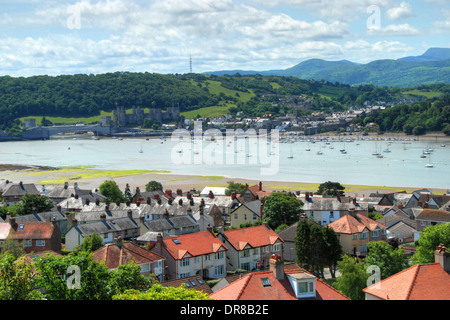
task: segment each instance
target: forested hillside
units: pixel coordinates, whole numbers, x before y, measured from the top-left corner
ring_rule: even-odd
[[[0,130],[12,128],[20,129],[19,118],[30,117],[39,117],[38,124],[43,117],[52,117],[80,119],[98,117],[102,111],[110,114],[118,105],[127,109],[135,107],[164,109],[173,106],[179,106],[182,113],[195,117],[200,114],[207,117],[216,115],[241,112],[242,116],[261,116],[269,113],[275,116],[284,115],[292,111],[290,106],[299,102],[300,95],[309,101],[306,107],[301,110],[305,114],[318,111],[329,112],[344,110],[350,106],[361,107],[367,103],[390,102],[406,98],[419,99],[436,98],[445,93],[450,93],[450,85],[443,84],[405,88],[376,87],[372,85],[356,86],[322,81],[304,80],[293,77],[250,75],[219,76],[198,74],[168,75],[144,73],[117,72],[97,75],[89,75],[35,76],[26,78],[0,77]]]
[[[362,115],[355,121],[362,125],[372,122],[377,124],[380,132],[403,132],[407,134],[421,135],[427,132],[434,132],[441,131],[450,136],[450,94],[446,94],[445,96],[433,102],[429,100],[395,106],[386,109],[382,111],[373,112],[369,115]]]

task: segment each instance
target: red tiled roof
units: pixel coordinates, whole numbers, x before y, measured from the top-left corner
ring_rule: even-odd
[[[156,253],[146,250],[138,245],[130,242],[123,242],[120,248],[116,243],[108,244],[97,250],[93,254],[94,260],[99,261],[104,261],[106,265],[109,269],[113,269],[118,267],[120,265],[126,264],[134,259],[137,265],[146,263],[165,259],[164,257]]]
[[[421,264],[415,265],[377,283],[363,289],[364,292],[382,299],[389,300],[450,300],[450,274],[443,270],[442,266],[438,263],[432,263],[430,264]]]
[[[278,281],[272,271],[263,271],[261,272],[255,272],[247,274],[241,278],[231,283],[227,286],[210,295],[211,298],[219,300],[299,300],[296,296],[289,281],[286,277]],[[321,280],[316,278],[316,300],[350,300],[345,296]],[[294,269],[286,270],[285,274],[303,273],[308,271],[301,269]],[[266,287],[262,284],[261,278],[267,278],[271,285]],[[303,300],[312,300],[310,298]]]
[[[360,233],[364,231],[364,229],[368,229],[369,231],[373,231],[377,226],[381,228],[386,228],[385,225],[367,217],[367,216],[358,213],[356,215],[357,219],[350,214],[345,215],[339,219],[335,221],[330,223],[328,226],[333,229],[337,233],[342,233],[347,234]]]
[[[245,228],[224,231],[224,235],[230,244],[237,250],[243,250],[248,244],[252,247],[259,247],[268,245],[272,245],[278,241],[284,242],[282,238],[269,227],[263,224],[263,225]]]
[[[190,234],[187,234],[176,237],[172,237],[163,239],[164,244],[166,249],[176,261],[184,258],[188,254],[191,256],[197,256],[209,254],[218,252],[222,250],[228,250],[228,248],[223,244],[221,240],[208,231],[198,232]],[[173,241],[177,239],[177,243]]]
[[[9,223],[0,223],[0,236],[3,240],[9,234],[12,239],[22,240],[41,239],[51,239],[55,229],[55,227],[52,222],[20,222],[22,223],[17,223],[13,226]]]

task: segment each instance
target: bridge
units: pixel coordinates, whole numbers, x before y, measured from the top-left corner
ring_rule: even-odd
[[[63,133],[80,133],[93,132],[96,134],[104,134],[109,135],[115,132],[115,128],[105,127],[97,124],[95,125],[67,125],[59,126],[39,127],[31,128],[27,130],[22,132],[22,138],[26,139],[33,140],[49,139],[51,136]]]

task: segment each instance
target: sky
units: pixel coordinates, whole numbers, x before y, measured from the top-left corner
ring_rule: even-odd
[[[450,48],[450,0],[343,0],[339,1],[321,0],[127,0],[44,0],[0,0],[0,75],[21,76],[75,74],[97,74],[120,71],[160,73],[164,74],[189,73],[191,66],[194,73],[223,70],[262,70],[286,69],[308,59],[317,58],[333,61],[346,59],[360,64],[380,59],[396,59],[407,56],[421,55],[430,47]]]

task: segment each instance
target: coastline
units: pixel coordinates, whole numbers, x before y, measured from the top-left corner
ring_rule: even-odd
[[[252,185],[258,184],[260,181],[256,180],[237,178],[222,176],[206,176],[175,174],[169,172],[135,171],[131,170],[123,171],[104,171],[87,167],[79,167],[57,168],[34,166],[16,165],[4,165],[0,164],[0,182],[7,180],[15,182],[35,183],[39,190],[41,185],[51,186],[58,185],[62,185],[66,180],[71,186],[76,182],[83,189],[93,189],[98,188],[100,184],[107,180],[112,180],[116,182],[121,190],[125,189],[126,184],[129,184],[131,190],[135,190],[137,186],[143,191],[148,182],[154,180],[160,182],[163,186],[164,190],[170,189],[173,191],[180,189],[186,191],[194,189],[200,191],[205,187],[226,187],[228,182],[232,181]],[[415,190],[426,188],[432,189],[435,194],[444,194],[448,190],[440,188],[433,188],[429,186],[413,186],[407,187],[385,186],[375,186],[347,184],[341,183],[346,188],[344,191],[347,196],[368,196],[372,193],[382,193],[399,192],[404,191],[409,193]],[[320,183],[325,181],[315,183],[307,182],[294,182],[270,180],[263,180],[263,189],[274,191],[289,191],[312,192],[316,191]]]

